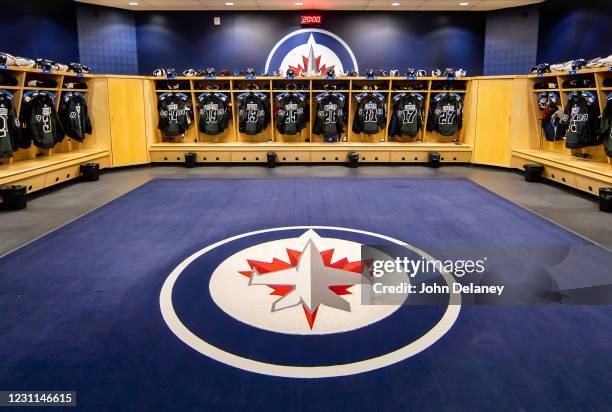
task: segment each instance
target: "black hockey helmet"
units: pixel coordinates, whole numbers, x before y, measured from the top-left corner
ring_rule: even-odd
[[[328,78],[334,78],[336,75],[335,69],[332,67],[331,67],[326,70],[326,74]]]
[[[535,74],[540,74],[547,73],[551,71],[550,66],[550,64],[546,63],[542,63],[532,67],[532,68],[531,72]]]
[[[158,69],[156,69],[153,71],[153,75],[156,77],[165,77],[166,75],[166,70],[162,68]],[[73,64],[75,63],[71,63],[71,65]]]
[[[365,77],[368,78],[374,78],[375,76],[375,74],[374,69],[370,68],[365,71]]]
[[[52,61],[47,59],[38,58],[35,62],[35,67],[45,70],[51,70],[55,64],[56,63]]]
[[[455,77],[455,69],[453,68],[445,68],[444,73],[444,77]]]
[[[294,69],[290,68],[288,68],[285,73],[286,78],[293,78],[295,77],[295,73]]]
[[[417,75],[417,70],[413,68],[409,68],[405,70],[405,76],[408,77],[416,77]]]
[[[572,70],[578,70],[585,67],[587,65],[587,61],[584,59],[575,59],[574,61],[573,59],[571,66],[572,66]]]

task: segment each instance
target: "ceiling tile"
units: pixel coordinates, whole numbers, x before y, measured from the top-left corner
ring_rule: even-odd
[[[387,10],[391,11],[414,10],[424,11],[429,10],[451,10],[474,11],[490,10],[539,3],[544,0],[132,0],[138,2],[139,6],[132,6],[128,4],[130,0],[74,0],[79,2],[96,4],[132,10],[302,10],[316,9],[325,10]],[[234,6],[225,6],[226,1],[234,2]],[[471,3],[467,6],[458,6],[463,1]],[[401,6],[390,6],[395,1],[399,2]],[[296,6],[295,2],[302,2],[302,6]]]
[[[478,5],[472,8],[475,11],[484,11],[501,9],[505,8],[522,6],[532,4],[536,4],[541,2],[544,0],[484,0]]]
[[[459,3],[466,1],[470,3],[476,2],[474,1],[470,2],[470,0],[427,0],[418,10],[460,10],[467,11],[471,5],[465,6],[460,6]]]
[[[257,0],[262,10],[267,10],[272,9],[276,10],[283,9],[287,10],[298,9],[302,9],[306,10],[313,9],[320,9],[335,10],[342,9],[363,10],[366,6],[368,2],[367,0]],[[296,6],[296,2],[302,3],[302,6]]]
[[[203,5],[205,9],[210,10],[259,10],[260,8],[258,2],[255,0],[199,0]],[[229,2],[235,3],[233,6],[228,6],[224,3]]]
[[[300,0],[288,1],[290,0],[257,0],[258,5],[262,9],[266,9],[270,8],[279,9],[283,8],[287,9],[290,8],[294,8],[307,7],[308,2],[301,0],[303,4],[302,6],[296,6],[294,2],[300,2]]]
[[[82,2],[104,6],[124,9],[129,10],[140,11],[155,10],[156,8],[143,0],[76,0],[74,1]],[[129,2],[136,2],[139,4],[136,6],[129,5]]]
[[[287,5],[272,4],[268,4],[260,1],[259,4],[259,9],[264,10],[276,11],[281,10],[303,10],[307,8],[296,6],[287,7]]]
[[[147,3],[156,9],[161,10],[183,10],[188,9],[195,10],[204,9],[204,7],[199,0],[146,0]]]
[[[308,3],[313,9],[330,10],[364,10],[368,3],[368,0],[313,0]]]
[[[466,2],[470,3],[466,6],[459,6],[459,10],[464,11],[469,11],[474,9],[486,0],[459,0],[458,3]]]
[[[422,0],[371,0],[366,7],[366,10],[384,10],[395,11],[416,10],[426,1]],[[399,6],[392,6],[391,4],[395,2],[399,3]]]
[[[131,10],[149,10],[154,9],[145,2],[141,0],[79,0],[79,2],[91,4],[95,4],[100,5],[111,7],[120,8]],[[130,6],[128,3],[131,1],[135,1],[140,4],[137,6]]]

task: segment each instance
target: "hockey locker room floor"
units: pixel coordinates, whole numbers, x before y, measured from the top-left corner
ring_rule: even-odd
[[[97,209],[5,255],[0,261],[0,387],[23,390],[75,390],[79,410],[98,411],[201,410],[205,411],[540,410],[609,410],[612,403],[612,310],[606,305],[582,305],[585,290],[609,294],[612,253],[465,178],[325,178],[162,178],[149,181]],[[456,260],[484,258],[486,269],[476,283],[481,286],[505,286],[508,295],[499,301],[450,293],[434,304],[411,304],[411,294],[401,304],[373,305],[363,301],[364,275],[363,245],[406,249],[414,258]],[[3,219],[35,214],[42,197],[33,200],[28,211],[6,214]],[[136,171],[109,172],[102,181]],[[452,283],[453,273],[444,272],[439,279]],[[70,185],[46,196],[74,189]],[[545,191],[563,191],[543,185]]]

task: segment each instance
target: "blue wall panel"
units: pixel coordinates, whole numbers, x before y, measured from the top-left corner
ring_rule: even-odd
[[[70,0],[29,0],[4,3],[0,19],[0,51],[34,58],[45,57],[64,62],[81,61],[100,73],[150,74],[155,67],[196,68],[210,66],[229,69],[252,67],[262,69],[269,51],[281,37],[299,28],[299,12],[136,12],[75,3]],[[405,13],[323,12],[323,28],[337,34],[346,41],[355,53],[361,70],[369,67],[402,70],[408,67],[431,69],[435,67],[455,66],[467,68],[469,75],[525,73],[537,61],[558,62],[580,57],[606,56],[612,53],[609,40],[612,36],[612,6],[610,0],[550,1],[541,4],[538,22],[537,7],[518,8],[487,13],[481,12],[464,13],[434,12]],[[212,26],[213,16],[222,17],[222,26]]]
[[[78,24],[78,37],[81,62],[97,73],[130,74],[138,74],[138,61],[135,17],[133,12],[119,9],[95,6],[87,4],[79,4],[77,8]]]
[[[47,58],[66,63],[78,61],[79,55],[76,31],[76,14],[73,0],[30,0],[2,1],[0,16],[0,50],[12,54],[32,58]]]
[[[536,64],[537,55],[539,17],[539,6],[532,6],[496,11],[488,13],[486,23],[486,30],[484,60],[484,75],[490,75],[521,74],[528,73],[531,67]]]
[[[539,62],[557,63],[578,58],[591,58],[612,55],[612,0],[582,0],[575,2],[562,1],[545,3],[542,9],[541,15],[538,58]]]
[[[136,14],[137,26],[139,67],[142,74],[150,74],[155,67],[173,67],[180,71],[188,67],[196,68],[212,66],[218,70],[253,67],[258,71],[264,68],[267,56],[278,40],[287,34],[300,28],[299,23],[300,12],[247,12],[243,13],[199,12],[146,12]],[[402,70],[408,67],[423,68],[429,70],[436,67],[456,66],[466,68],[469,74],[482,74],[482,69],[486,13],[398,13],[322,12],[324,24],[320,28],[333,32],[346,41],[355,54],[361,71],[367,67],[388,69],[395,68]],[[213,16],[221,16],[222,26],[213,26]]]

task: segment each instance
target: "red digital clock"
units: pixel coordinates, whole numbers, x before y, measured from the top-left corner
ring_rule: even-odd
[[[301,25],[320,25],[322,22],[322,16],[320,15],[302,15],[301,18]]]

